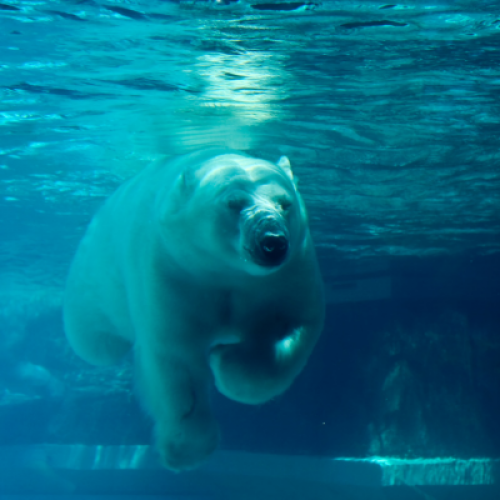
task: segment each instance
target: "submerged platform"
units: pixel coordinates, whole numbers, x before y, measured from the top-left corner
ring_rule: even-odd
[[[230,451],[218,451],[197,470],[176,474],[162,468],[153,449],[147,446],[38,445],[0,447],[0,495],[3,500],[11,500],[21,494],[25,500],[46,498],[55,494],[60,498],[77,494],[79,500],[97,500],[125,498],[129,500],[154,500],[154,496],[172,500],[240,500],[285,498],[289,500],[410,500],[414,499],[427,500],[450,499],[498,500],[500,496],[500,459],[457,459],[453,458],[405,460],[385,457],[374,457],[367,459],[337,458],[260,454]]]

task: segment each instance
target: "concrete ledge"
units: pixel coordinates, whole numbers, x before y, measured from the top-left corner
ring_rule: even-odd
[[[0,494],[31,494],[128,495],[176,495],[196,499],[258,499],[277,498],[298,499],[349,498],[374,500],[378,498],[404,499],[421,498],[428,488],[433,488],[432,499],[440,498],[440,491],[449,495],[452,487],[454,498],[467,498],[458,493],[468,491],[473,499],[488,498],[500,498],[500,460],[488,459],[423,459],[407,460],[376,457],[368,459],[330,458],[260,454],[225,451],[219,451],[197,470],[176,474],[162,468],[153,449],[148,446],[37,445],[0,447]]]

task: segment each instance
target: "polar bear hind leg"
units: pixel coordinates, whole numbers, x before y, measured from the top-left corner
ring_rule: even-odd
[[[82,298],[77,299],[76,303],[72,303],[72,299],[77,294],[70,294],[66,297],[64,309],[64,323],[68,340],[73,349],[82,359],[94,365],[103,366],[115,364],[121,360],[131,349],[131,342],[115,334],[115,329],[102,312],[91,307],[85,307]]]

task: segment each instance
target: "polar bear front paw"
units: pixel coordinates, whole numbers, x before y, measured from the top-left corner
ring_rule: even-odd
[[[173,471],[179,472],[196,468],[198,466],[210,456],[217,447],[219,442],[219,429],[213,420],[209,419],[205,421],[189,422],[189,416],[188,418],[173,429],[166,425],[157,424],[156,429],[156,445],[159,452],[163,465]]]

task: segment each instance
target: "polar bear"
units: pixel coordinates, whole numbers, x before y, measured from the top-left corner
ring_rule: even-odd
[[[275,164],[229,150],[209,150],[189,154],[164,164],[150,166],[120,187],[107,201],[92,221],[78,249],[70,269],[64,300],[64,323],[69,344],[84,360],[97,365],[116,363],[133,347],[138,393],[144,407],[154,420],[156,445],[165,466],[177,471],[196,467],[217,447],[219,431],[210,406],[209,396],[212,381],[222,394],[236,401],[249,404],[261,404],[285,391],[304,366],[322,329],[324,313],[322,282],[308,226],[305,206],[295,184],[288,159],[284,156]]]

